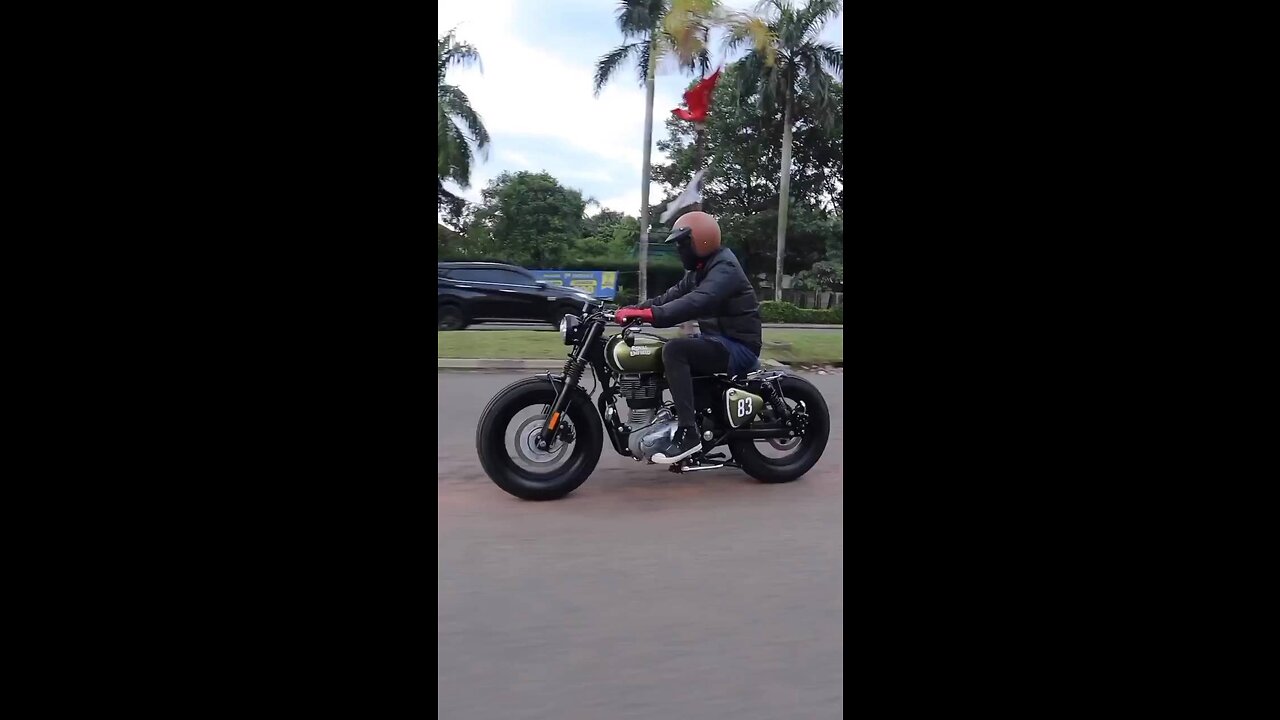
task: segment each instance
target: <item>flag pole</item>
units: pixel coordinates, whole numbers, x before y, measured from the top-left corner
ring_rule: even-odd
[[[706,123],[704,122],[694,123],[695,131],[695,142],[696,150],[694,170],[695,174],[704,167]],[[702,211],[702,204],[700,201],[692,204],[692,210],[697,211]]]

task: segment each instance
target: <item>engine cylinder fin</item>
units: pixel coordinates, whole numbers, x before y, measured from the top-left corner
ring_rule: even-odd
[[[654,409],[649,409],[629,408],[628,425],[633,429],[650,424],[653,420],[657,411]]]

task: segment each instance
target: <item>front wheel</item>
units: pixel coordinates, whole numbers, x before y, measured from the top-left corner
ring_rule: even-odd
[[[821,393],[809,381],[793,376],[785,376],[780,381],[783,399],[791,412],[795,412],[802,402],[808,415],[808,427],[803,437],[792,439],[774,439],[764,440],[736,439],[728,443],[734,458],[746,473],[764,483],[783,483],[793,481],[809,471],[820,458],[828,442],[830,427],[829,411]],[[778,418],[776,411],[770,408],[765,419]]]
[[[441,305],[438,310],[438,331],[462,330],[466,328],[468,323],[460,309],[454,305]]]
[[[548,451],[537,449],[535,441],[557,394],[546,378],[530,378],[513,384],[499,392],[483,411],[477,430],[477,449],[482,466],[493,482],[509,494],[525,500],[551,500],[563,497],[579,487],[594,470],[602,451],[603,431],[599,415],[584,392],[575,389],[561,421],[562,428]]]

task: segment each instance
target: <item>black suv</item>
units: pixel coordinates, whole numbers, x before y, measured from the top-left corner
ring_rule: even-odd
[[[550,285],[535,279],[529,271],[517,266],[494,263],[470,262],[440,262],[438,266],[438,330],[461,330],[470,324],[484,322],[532,322],[549,323],[557,327],[565,314],[579,315],[585,302],[592,299],[590,295],[575,288]]]

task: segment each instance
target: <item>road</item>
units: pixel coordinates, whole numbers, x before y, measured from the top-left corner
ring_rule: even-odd
[[[825,456],[809,474],[788,485],[762,485],[735,468],[680,475],[617,456],[608,444],[593,477],[566,499],[545,503],[519,501],[494,486],[477,463],[474,436],[483,405],[502,387],[524,375],[446,372],[438,374],[438,711],[442,719],[565,720],[755,720],[840,718],[843,708],[843,375],[804,375],[822,391],[832,412],[832,432]]]

